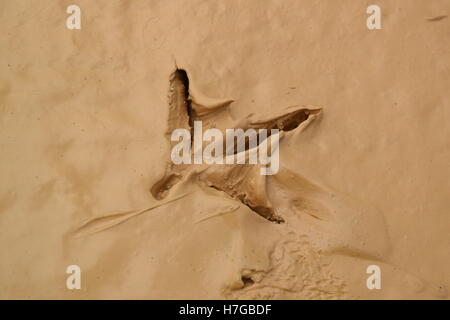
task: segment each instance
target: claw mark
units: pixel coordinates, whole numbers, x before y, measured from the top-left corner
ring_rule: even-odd
[[[239,201],[258,214],[270,221],[279,223],[284,221],[281,217],[275,214],[266,192],[266,177],[259,175],[261,165],[257,164],[253,165],[248,164],[234,165],[198,165],[182,164],[176,165],[169,161],[163,178],[152,186],[151,192],[155,199],[161,200],[165,198],[172,187],[193,174],[197,176],[199,181],[210,187],[223,192],[232,198]],[[170,136],[173,130],[180,128],[190,130],[193,137],[193,124],[195,120],[203,120],[208,128],[216,127],[220,119],[220,113],[234,101],[230,99],[212,103],[200,103],[189,90],[190,86],[187,71],[178,68],[170,77],[169,102],[169,113],[167,139],[170,140]],[[240,121],[233,129],[266,129],[271,133],[270,129],[279,129],[282,133],[292,131],[300,127],[302,123],[309,123],[321,112],[320,108],[311,109],[294,106],[281,114],[262,119],[251,120],[251,115]],[[246,141],[245,153],[246,157],[250,151],[250,144]],[[260,148],[261,140],[255,148]],[[231,154],[236,153],[238,149],[234,149]],[[178,142],[171,142],[172,147]]]
[[[430,22],[435,22],[440,21],[448,17],[446,16],[448,15],[441,15],[439,16],[428,18],[425,19]]]
[[[172,74],[170,80],[169,107],[169,119],[168,123],[169,125],[167,134],[170,138],[172,131],[178,128],[192,129],[193,125],[192,110],[192,106],[189,97],[189,81],[186,72],[183,70],[178,70]]]
[[[291,131],[297,128],[302,123],[307,120],[312,115],[316,115],[320,113],[321,109],[308,109],[304,108],[298,109],[298,108],[294,110],[287,113],[264,120],[259,120],[250,122],[249,127],[255,129],[260,129],[264,128],[269,130],[272,129],[278,129],[286,132]],[[295,106],[291,108],[295,109]]]

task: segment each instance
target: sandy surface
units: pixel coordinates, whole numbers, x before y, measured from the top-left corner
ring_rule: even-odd
[[[66,9],[73,1],[0,0],[0,299],[33,298],[98,298],[184,298],[393,299],[448,299],[450,287],[450,125],[450,18],[431,19],[450,14],[450,4],[447,0],[375,1],[382,8],[382,31],[366,29],[366,8],[374,1],[235,1],[105,1],[76,0],[82,11],[82,30],[66,29]],[[171,145],[167,139],[171,78],[177,67],[186,70],[192,95],[206,107],[232,100],[221,114],[211,118],[209,125],[227,125],[252,113],[259,119],[281,112],[290,106],[314,106],[322,110],[315,120],[290,132],[280,144],[280,172],[260,179],[250,172],[245,185],[239,187],[281,217],[284,222],[271,221],[231,195],[229,190],[205,187],[200,180],[220,184],[226,180],[221,168],[191,175],[176,186],[160,201],[149,191],[166,174]],[[82,269],[81,291],[66,289],[66,266],[76,264]],[[379,265],[382,273],[382,290],[369,290],[366,285],[368,265]]]

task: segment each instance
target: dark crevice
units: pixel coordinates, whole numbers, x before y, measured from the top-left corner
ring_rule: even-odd
[[[251,277],[247,276],[243,276],[245,275],[241,276],[241,281],[243,282],[244,286],[244,288],[254,284],[254,281]]]
[[[319,110],[300,109],[281,116],[275,118],[271,120],[252,123],[248,125],[247,129],[267,129],[267,138],[261,141],[262,140],[257,139],[257,133],[255,133],[257,141],[256,146],[257,147],[267,139],[272,136],[272,129],[276,129],[280,131],[284,131],[286,132],[291,131],[299,127],[301,123],[309,119],[310,116],[319,112]],[[240,152],[247,151],[250,149],[250,137],[245,135],[244,140],[244,150],[238,150],[238,137],[233,137],[234,148],[233,153],[236,154]],[[253,136],[252,139],[256,139]]]
[[[186,107],[186,111],[188,116],[189,121],[189,125],[191,132],[191,136],[193,136],[195,111],[193,110],[192,106],[192,102],[190,98],[189,87],[189,79],[187,73],[184,69],[177,69],[175,72],[175,77],[179,79],[182,83],[184,88],[184,99]],[[193,141],[192,139],[191,143],[191,145]]]
[[[238,200],[239,201],[246,206],[251,210],[267,220],[273,222],[280,224],[286,222],[280,217],[275,215],[275,213],[273,209],[269,207],[265,206],[258,205],[256,206],[249,203],[247,199],[247,195],[245,194],[235,195],[234,193],[236,192],[231,192],[223,189],[215,185],[210,185],[208,184],[209,187],[218,191],[224,192],[234,199]]]

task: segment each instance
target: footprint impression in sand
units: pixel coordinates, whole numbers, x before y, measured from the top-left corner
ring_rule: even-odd
[[[194,162],[175,164],[170,157],[164,160],[167,164],[164,176],[149,189],[156,201],[151,207],[140,210],[118,213],[89,220],[74,232],[74,236],[82,236],[103,231],[138,215],[186,197],[189,193],[193,184],[216,191],[220,196],[240,202],[257,214],[272,222],[283,223],[287,218],[294,219],[299,216],[310,218],[301,220],[318,227],[327,234],[351,245],[345,246],[346,254],[359,253],[370,257],[383,255],[387,249],[387,241],[371,241],[371,232],[358,223],[365,218],[374,221],[371,225],[384,232],[382,217],[375,209],[359,201],[319,186],[296,173],[281,165],[280,171],[273,175],[263,175],[260,170],[269,165],[249,161],[253,152],[270,154],[275,151],[273,145],[268,146],[268,140],[273,138],[270,133],[277,129],[280,142],[302,132],[321,112],[321,108],[304,106],[294,106],[287,108],[281,113],[264,116],[251,114],[241,120],[233,120],[227,111],[233,100],[214,101],[204,98],[191,88],[187,71],[178,68],[170,76],[169,83],[168,104],[169,108],[167,137],[173,151],[179,142],[172,139],[172,133],[176,130],[183,129],[194,136],[195,124],[201,122],[203,130],[214,129],[223,132],[231,128],[239,133],[233,139],[244,141],[243,148],[238,149],[234,143],[231,148],[222,141],[214,141],[224,147],[224,157],[234,157],[244,159],[244,163],[232,163],[226,162],[208,164],[206,160],[198,164]],[[253,144],[249,136],[244,134],[248,130],[260,131],[265,129],[268,133],[263,139],[259,139]],[[176,185],[185,185],[180,189],[188,191],[169,198],[170,192]],[[201,147],[206,147],[207,143],[201,139]],[[365,240],[369,244],[361,247],[360,243]],[[369,243],[382,243],[371,247]],[[191,140],[191,146],[196,142]]]

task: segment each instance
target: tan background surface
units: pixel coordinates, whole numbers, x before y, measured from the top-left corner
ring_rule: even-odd
[[[72,31],[65,28],[66,8],[74,1],[0,1],[0,251],[0,298],[223,298],[227,297],[306,298],[447,298],[450,284],[450,170],[450,94],[450,18],[430,23],[425,18],[450,14],[449,0],[381,1],[174,1],[75,1],[82,9],[82,30]],[[191,81],[206,97],[235,99],[229,113],[238,119],[250,113],[266,113],[295,104],[311,104],[323,107],[323,117],[281,149],[281,164],[319,184],[355,198],[367,207],[376,207],[379,214],[375,224],[361,210],[359,222],[316,228],[305,219],[276,226],[244,207],[231,214],[196,222],[233,202],[196,191],[192,196],[139,216],[109,230],[76,240],[69,235],[86,219],[111,213],[144,208],[154,202],[148,189],[163,173],[169,150],[164,134],[166,128],[168,79],[175,67],[174,61],[188,72]],[[258,271],[264,279],[260,288],[231,290],[245,268]],[[67,291],[65,268],[72,263],[82,268],[82,291]],[[369,31],[366,26],[366,6],[376,3],[382,8],[382,30]],[[374,263],[382,267],[382,291],[366,289],[366,267]],[[362,252],[340,250],[349,247],[368,248]]]

